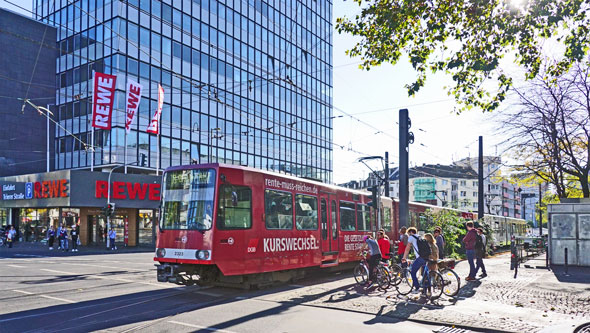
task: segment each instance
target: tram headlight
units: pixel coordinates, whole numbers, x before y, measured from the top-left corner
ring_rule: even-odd
[[[164,248],[160,248],[156,250],[156,256],[160,258],[161,258],[165,257],[166,253],[166,250]]]
[[[197,251],[196,254],[197,259],[202,260],[208,260],[210,256],[210,255],[209,251],[205,250],[199,250],[201,251]]]

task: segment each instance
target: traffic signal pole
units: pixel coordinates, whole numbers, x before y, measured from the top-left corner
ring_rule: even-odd
[[[107,228],[107,235],[111,228],[110,225],[110,215],[114,213],[114,205],[110,202],[110,198],[111,188],[110,189],[111,182],[111,178],[113,171],[119,168],[124,167],[126,168],[129,165],[137,164],[138,162],[137,161],[132,163],[128,164],[124,164],[116,166],[109,171],[109,174],[107,184],[107,211],[105,215],[106,215]],[[107,237],[107,248],[111,247],[110,246],[110,237]],[[113,205],[113,212],[110,212],[109,209],[111,205]]]
[[[408,109],[400,109],[399,112],[399,187],[399,227],[409,226],[408,222],[409,216],[409,158],[408,154],[409,138],[408,131],[409,133],[409,124]]]

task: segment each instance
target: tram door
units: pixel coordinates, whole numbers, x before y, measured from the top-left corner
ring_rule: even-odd
[[[320,211],[321,243],[322,255],[330,255],[338,253],[338,234],[336,216],[336,205],[333,199],[331,204],[329,195],[320,195]]]

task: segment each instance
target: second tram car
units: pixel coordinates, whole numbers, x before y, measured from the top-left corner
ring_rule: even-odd
[[[358,260],[358,251],[363,245],[363,236],[376,231],[378,221],[391,239],[398,239],[398,202],[388,198],[381,198],[381,215],[378,219],[370,206],[371,194],[318,182],[246,167],[216,164],[169,167],[164,173],[162,187],[160,218],[154,261],[158,261],[157,270],[158,281],[188,285],[214,282],[246,286],[254,286],[301,277],[307,267],[333,267]],[[442,208],[410,202],[411,224],[418,227],[427,208],[438,209]],[[503,224],[498,224],[498,231],[504,235],[505,230],[514,231],[514,227],[505,229]]]

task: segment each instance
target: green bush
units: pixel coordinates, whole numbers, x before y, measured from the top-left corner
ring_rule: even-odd
[[[466,233],[465,223],[468,221],[461,217],[459,211],[443,210],[435,212],[430,209],[426,211],[426,221],[422,225],[423,231],[434,234],[434,230],[437,226],[441,227],[443,236],[445,240],[445,257],[458,259],[465,258],[465,252],[461,242]]]

